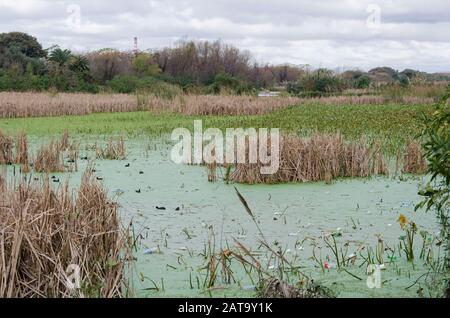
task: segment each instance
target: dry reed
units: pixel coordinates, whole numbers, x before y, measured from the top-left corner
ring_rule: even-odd
[[[180,113],[188,115],[255,115],[264,114],[290,106],[299,104],[300,99],[292,97],[277,97],[269,98],[249,96],[227,96],[193,95],[183,95],[170,100],[153,97],[149,98],[148,106],[151,111],[166,111]]]
[[[67,185],[55,191],[46,180],[43,184],[13,181],[6,182],[4,177],[0,177],[0,298],[95,297],[123,297],[126,291],[125,267],[129,256],[129,245],[128,232],[123,230],[119,224],[117,204],[109,200],[105,191],[93,178],[91,173],[86,172],[76,195],[72,194]],[[76,282],[70,278],[74,268],[79,269],[80,286],[70,286],[69,282]]]
[[[264,175],[260,173],[261,164],[238,163],[235,170],[230,176],[230,181],[249,184],[264,183],[272,184],[276,183],[299,182],[322,181],[330,183],[332,179],[342,177],[366,177],[379,174],[388,174],[388,169],[385,161],[378,144],[370,148],[363,139],[358,142],[345,142],[343,138],[340,134],[330,136],[316,134],[309,138],[301,138],[291,135],[283,136],[280,140],[280,163],[279,170],[274,174],[268,175]]]
[[[13,149],[14,145],[13,138],[10,138],[12,137],[5,135],[0,129],[0,164],[11,164],[13,161]]]
[[[103,112],[126,112],[138,110],[136,97],[132,95],[118,94],[98,94],[60,93],[54,96],[47,93],[24,93],[0,92],[0,118],[30,117],[58,116],[71,115],[82,115]]]
[[[407,142],[403,159],[403,172],[413,174],[422,174],[426,173],[427,169],[427,163],[424,156],[421,145],[415,141],[411,140]]]
[[[23,131],[16,136],[15,149],[15,158],[14,163],[16,164],[27,165],[29,164],[28,151],[28,143],[26,134]]]
[[[68,131],[66,130],[65,129],[61,136],[59,143],[59,147],[62,151],[66,151],[70,149],[71,147],[70,141],[70,137]]]
[[[34,161],[34,170],[39,173],[45,173],[64,172],[65,170],[62,153],[58,142],[51,141],[50,144],[42,146],[38,151],[36,157]]]
[[[111,137],[108,141],[106,148],[101,148],[96,146],[96,157],[100,159],[115,160],[122,160],[126,159],[126,154],[124,138],[125,137],[121,136],[115,140]]]
[[[405,104],[434,104],[434,98],[428,97],[404,96],[394,99],[378,95],[346,96],[336,96],[316,98],[278,97],[232,96],[198,95],[180,95],[172,99],[167,99],[151,95],[146,100],[138,102],[138,97],[134,95],[118,94],[96,94],[62,93],[54,95],[46,93],[26,93],[0,92],[0,118],[60,116],[69,115],[84,115],[94,113],[121,112],[129,112],[147,110],[159,112],[172,112],[190,115],[254,115],[265,114],[294,105],[324,104],[329,105],[352,105],[398,103]]]

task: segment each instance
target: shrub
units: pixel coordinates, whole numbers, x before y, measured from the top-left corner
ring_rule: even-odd
[[[318,69],[317,71],[311,72],[306,73],[300,77],[298,81],[289,85],[288,86],[288,92],[292,94],[303,95],[307,97],[319,96],[328,94],[341,92],[344,88],[344,83],[342,79],[331,71],[324,69]]]
[[[363,75],[356,79],[354,86],[355,88],[362,89],[369,88],[371,82],[370,78],[366,75]]]
[[[127,94],[135,92],[138,86],[139,80],[139,78],[135,76],[131,75],[118,75],[111,80],[107,84],[114,92]]]
[[[436,211],[438,221],[440,225],[440,234],[442,238],[445,255],[443,270],[444,278],[446,281],[446,297],[450,297],[450,164],[450,106],[448,102],[450,98],[450,88],[441,102],[437,104],[434,112],[430,115],[424,114],[422,119],[425,127],[422,133],[424,140],[423,146],[426,158],[428,162],[428,173],[432,176],[430,181],[424,190],[419,193],[426,198],[416,208],[426,207],[427,211],[432,210]]]
[[[212,92],[216,94],[219,94],[223,92],[228,92],[232,94],[236,94],[240,95],[252,92],[252,88],[246,83],[242,80],[225,73],[222,73],[215,76],[214,81],[210,87]]]

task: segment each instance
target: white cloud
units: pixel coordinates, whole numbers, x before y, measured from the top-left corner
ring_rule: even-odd
[[[19,31],[29,32],[35,36],[46,46],[56,44],[76,50],[89,50],[105,47],[116,47],[120,49],[132,49],[133,37],[138,35],[141,48],[153,48],[172,45],[175,40],[186,36],[191,39],[223,40],[253,52],[258,61],[277,63],[285,62],[335,68],[341,66],[367,68],[386,65],[400,69],[408,67],[429,71],[450,71],[449,53],[450,49],[450,1],[442,0],[337,0],[312,1],[304,0],[149,0],[120,1],[116,0],[72,0],[68,1],[32,0],[0,0],[0,32]],[[368,13],[367,9],[370,4],[377,4],[381,11],[381,26],[374,31],[367,26]],[[76,27],[67,23],[68,15],[67,9],[70,4],[80,5],[80,25]]]

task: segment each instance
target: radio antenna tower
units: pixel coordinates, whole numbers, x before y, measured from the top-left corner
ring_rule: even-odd
[[[139,52],[138,47],[138,38],[136,37],[134,37],[134,54],[137,55],[138,55]]]

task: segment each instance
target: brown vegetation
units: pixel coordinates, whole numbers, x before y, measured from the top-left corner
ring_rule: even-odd
[[[403,158],[403,172],[405,173],[418,174],[422,174],[426,173],[427,169],[427,163],[424,156],[421,145],[417,141],[410,140],[406,145],[405,152]]]
[[[290,135],[282,137],[280,141],[280,166],[278,172],[272,175],[264,175],[260,173],[261,164],[237,164],[235,170],[230,176],[230,181],[252,184],[259,183],[277,183],[296,182],[325,181],[329,184],[333,178],[344,177],[366,177],[379,174],[387,174],[388,170],[383,156],[378,145],[369,148],[364,140],[357,142],[345,142],[340,134],[331,136],[317,134],[309,138],[300,138],[296,136]]]
[[[121,136],[115,140],[114,138],[110,138],[105,148],[96,147],[96,157],[101,159],[114,160],[123,160],[126,158],[126,154],[124,138],[125,137]]]
[[[124,94],[70,94],[60,93],[55,96],[45,93],[18,93],[0,92],[0,118],[33,117],[80,115],[103,112],[129,112],[147,110],[159,112],[174,112],[189,115],[256,115],[269,113],[289,106],[322,104],[329,105],[362,105],[369,104],[380,105],[389,103],[412,104],[432,104],[435,99],[427,97],[421,97],[403,96],[393,99],[389,97],[369,95],[357,96],[336,96],[316,98],[276,97],[234,96],[198,95],[185,95],[181,94],[171,99],[164,98],[149,94],[128,95]]]
[[[11,164],[13,161],[13,138],[10,138],[12,137],[5,135],[0,129],[0,164]]]
[[[64,172],[65,170],[62,154],[58,143],[51,140],[50,144],[42,146],[38,151],[36,157],[34,161],[34,170],[39,173],[45,173]]]
[[[15,153],[15,158],[14,163],[16,164],[27,165],[29,164],[28,151],[28,143],[26,134],[23,131],[16,136],[15,149],[16,155]]]
[[[22,93],[0,92],[0,118],[30,117],[60,116],[71,115],[82,115],[100,112],[128,112],[137,110],[137,102],[135,96],[131,95],[117,94],[75,94],[61,93],[54,96],[47,93]]]
[[[47,180],[43,183],[7,182],[4,176],[0,177],[0,298],[82,297],[123,297],[126,291],[124,271],[126,262],[128,242],[128,234],[120,228],[117,205],[109,200],[105,191],[92,177],[91,173],[86,173],[76,196],[72,195],[67,185],[54,191]],[[70,265],[79,267],[80,288],[74,290],[67,282],[74,282],[70,277],[74,272]]]

